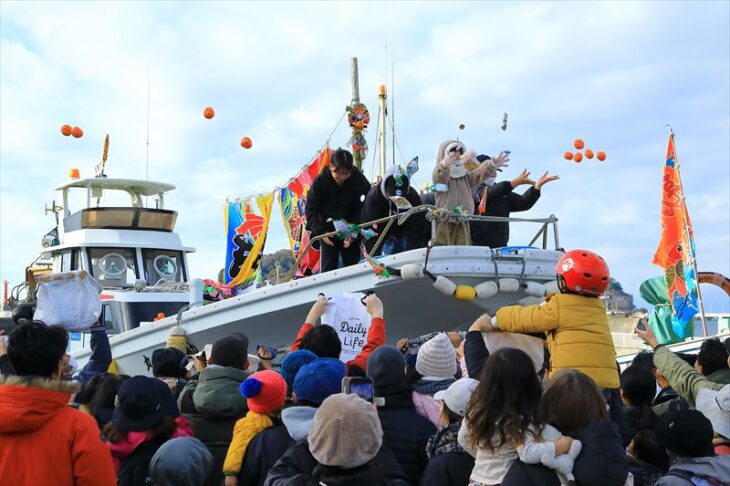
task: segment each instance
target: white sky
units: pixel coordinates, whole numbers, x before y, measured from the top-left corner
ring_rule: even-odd
[[[422,170],[416,181],[428,180],[438,144],[464,123],[463,141],[480,153],[512,150],[512,164],[503,177],[512,178],[523,168],[560,174],[562,180],[548,185],[530,216],[558,215],[562,246],[590,248],[606,256],[613,274],[637,298],[640,281],[662,273],[650,263],[658,241],[661,174],[667,142],[666,123],[674,125],[687,202],[694,224],[700,269],[730,274],[730,3],[724,2],[497,3],[493,2],[334,2],[204,3],[182,2],[25,3],[4,1],[0,5],[0,279],[21,282],[24,267],[36,257],[42,235],[53,226],[52,216],[43,216],[43,207],[56,197],[51,188],[64,180],[69,168],[79,167],[83,176],[93,176],[105,132],[111,135],[111,147],[107,173],[114,177],[145,178],[148,71],[150,78],[150,179],[174,183],[178,189],[165,202],[179,213],[177,229],[186,245],[198,248],[189,260],[193,276],[214,277],[223,265],[225,248],[222,207],[224,200],[273,189],[295,174],[325,140],[349,102],[349,58],[359,57],[361,97],[373,114],[367,141],[374,148],[378,85],[384,82],[386,66],[394,65],[395,124],[404,160],[419,154]],[[561,156],[579,136],[593,149],[607,152],[609,161],[565,162]],[[277,206],[266,252],[288,247]],[[730,311],[730,303],[719,291],[703,287],[709,311]],[[60,136],[59,125],[79,125],[86,133],[80,140]],[[513,228],[512,244],[526,244],[533,228]],[[345,123],[333,136],[332,146],[344,146],[350,134]],[[255,148],[245,152],[238,144],[243,134],[252,137]],[[215,120],[204,120],[201,110],[211,104],[217,111]],[[511,116],[507,132],[499,130],[503,111]]]

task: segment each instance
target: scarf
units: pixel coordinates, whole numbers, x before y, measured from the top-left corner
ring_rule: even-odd
[[[444,426],[428,439],[426,450],[429,460],[439,455],[451,452],[464,452],[464,450],[458,443],[458,434],[461,424],[459,423],[449,423],[448,425]]]
[[[423,379],[418,381],[412,385],[412,390],[418,393],[426,395],[432,395],[439,391],[447,389],[450,385],[456,381],[454,377],[441,380],[437,381],[423,380]]]

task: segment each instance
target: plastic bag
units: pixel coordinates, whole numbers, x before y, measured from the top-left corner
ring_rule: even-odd
[[[98,321],[102,309],[100,296],[101,288],[94,278],[85,271],[81,270],[59,274],[51,274],[40,277],[37,294],[37,305],[33,320],[41,321],[50,326],[59,326],[68,331],[80,331],[85,330]]]

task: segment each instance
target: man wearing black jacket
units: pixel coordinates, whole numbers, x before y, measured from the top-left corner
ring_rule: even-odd
[[[335,230],[333,221],[343,219],[351,224],[359,224],[363,200],[371,186],[367,179],[353,164],[352,154],[348,150],[338,149],[331,157],[330,165],[321,172],[314,180],[307,196],[305,216],[307,221],[307,229],[312,232],[312,238]],[[322,239],[321,250],[321,272],[338,269],[338,260],[342,256],[343,266],[353,265],[359,261],[360,252],[357,239],[350,237],[342,239],[334,236]]]
[[[485,182],[476,187],[474,194],[478,210],[476,214],[486,216],[509,217],[511,212],[530,210],[539,198],[541,187],[548,182],[559,179],[559,176],[549,176],[547,171],[536,183],[529,178],[530,173],[524,170],[518,177],[510,181],[495,182],[496,172],[489,174]],[[493,248],[499,248],[507,246],[509,238],[509,222],[493,222],[471,221],[471,234],[473,245],[486,246]],[[532,185],[521,195],[512,191],[521,185]]]

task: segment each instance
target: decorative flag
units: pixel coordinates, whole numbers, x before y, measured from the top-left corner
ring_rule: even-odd
[[[288,185],[278,191],[278,196],[287,234],[289,237],[290,247],[296,259],[307,246],[310,238],[310,232],[306,230],[305,210],[306,206],[306,197],[313,181],[325,166],[329,166],[330,151],[329,147],[325,147],[312,162],[306,166],[290,181]],[[301,276],[318,272],[320,254],[319,249],[310,247],[307,252],[302,258],[297,269],[297,275]]]
[[[694,265],[695,245],[689,216],[685,203],[676,158],[673,136],[670,135],[663,177],[661,220],[662,230],[661,238],[652,262],[664,268],[668,299],[672,310],[671,324],[673,332],[681,339],[687,338],[687,331],[693,330],[693,326],[688,326],[698,311],[698,291]]]
[[[227,242],[226,263],[224,279],[227,286],[246,286],[256,282],[258,274],[271,215],[273,204],[273,194],[265,194],[248,199],[244,201],[228,202],[225,208],[225,219],[227,223]],[[252,206],[252,202],[256,205],[257,213]]]

